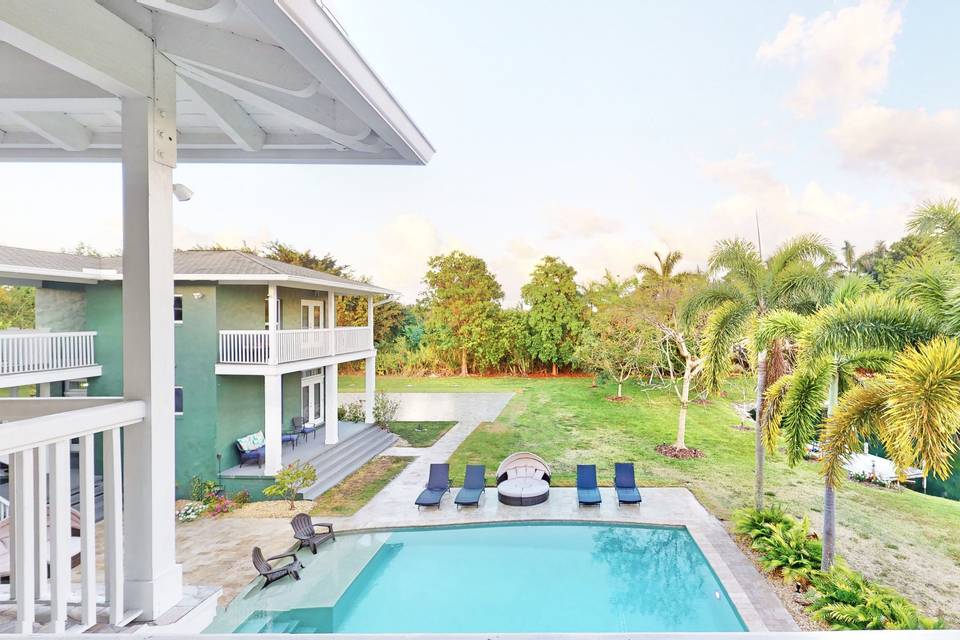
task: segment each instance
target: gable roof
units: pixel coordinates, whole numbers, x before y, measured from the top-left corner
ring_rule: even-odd
[[[313,286],[358,295],[398,295],[395,291],[364,282],[341,277],[236,250],[212,251],[191,251],[174,252],[174,272],[176,281],[246,282],[252,284],[269,283]],[[68,282],[90,282],[122,280],[122,257],[79,256],[65,253],[20,248],[0,245],[0,280],[42,280]]]

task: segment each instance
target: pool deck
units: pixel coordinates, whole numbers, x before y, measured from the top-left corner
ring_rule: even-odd
[[[613,488],[601,488],[603,503],[596,507],[578,507],[574,488],[552,488],[548,502],[536,506],[514,507],[498,503],[496,488],[487,488],[478,508],[457,509],[453,501],[456,489],[444,497],[440,509],[416,509],[414,500],[426,482],[430,462],[444,462],[482,421],[495,419],[513,394],[404,394],[404,405],[414,415],[430,406],[431,414],[418,419],[458,419],[458,423],[430,448],[388,450],[385,454],[416,456],[406,469],[352,517],[316,519],[332,522],[338,531],[499,522],[570,520],[686,527],[698,544],[751,632],[780,632],[800,630],[770,585],[733,541],[721,522],[709,513],[686,488],[641,488],[643,503],[638,506],[618,506]],[[177,527],[178,560],[183,563],[186,582],[196,584],[223,584],[223,607],[254,578],[248,551],[255,545],[263,547],[266,556],[288,550],[293,539],[287,519],[203,519]]]

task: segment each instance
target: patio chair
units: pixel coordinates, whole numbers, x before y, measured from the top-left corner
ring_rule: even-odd
[[[480,498],[485,490],[485,469],[484,465],[467,465],[463,487],[459,491],[455,499],[455,503],[458,509],[462,506],[472,505],[478,507]]]
[[[435,506],[439,509],[443,495],[450,491],[449,468],[449,464],[431,464],[428,481],[426,487],[420,494],[415,502],[417,507]]]
[[[291,443],[293,449],[295,449],[301,435],[300,431],[295,431],[291,429],[289,430],[283,430],[281,433],[281,444]]]
[[[313,523],[311,517],[307,514],[301,513],[294,516],[291,521],[291,525],[294,531],[294,536],[299,542],[299,549],[308,545],[314,555],[317,553],[317,546],[327,540],[336,540],[332,523]],[[317,527],[326,529],[326,531],[317,531]]]
[[[254,547],[252,553],[252,559],[254,567],[265,580],[261,589],[276,581],[290,575],[296,580],[300,580],[299,571],[303,569],[303,564],[300,562],[295,553],[290,553],[282,554],[265,559],[259,547]],[[291,561],[279,567],[275,567],[269,562],[290,557]]]
[[[308,435],[313,434],[315,440],[317,430],[316,426],[307,424],[304,417],[300,416],[296,416],[290,420],[294,430],[298,431],[303,437],[305,442]]]
[[[618,505],[623,504],[638,504],[643,502],[635,481],[635,471],[633,463],[615,463],[615,487],[618,499]]]
[[[587,505],[597,505],[601,504],[601,495],[597,483],[595,465],[577,465],[577,484],[578,506]]]
[[[261,431],[236,440],[235,444],[239,454],[240,460],[240,466],[252,461],[257,463],[259,468],[263,465],[265,450],[265,445],[263,432]]]

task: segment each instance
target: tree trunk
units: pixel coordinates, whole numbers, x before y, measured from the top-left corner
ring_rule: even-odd
[[[834,488],[830,485],[829,481],[825,479],[823,515],[824,520],[823,533],[821,567],[822,571],[828,571],[834,562],[835,552],[836,506],[836,497]],[[839,371],[837,368],[832,375],[828,396],[827,413],[828,417],[832,416],[838,403],[839,385]]]
[[[558,368],[556,362],[552,362],[552,376],[557,376],[558,374]]]
[[[766,351],[760,351],[757,358],[757,376],[755,436],[755,506],[758,510],[763,509],[764,501],[764,483],[765,449],[763,438],[762,419],[762,408],[766,377]]]
[[[687,412],[689,401],[689,393],[692,374],[692,364],[691,360],[688,356],[685,360],[685,366],[681,393],[677,435],[674,447],[678,449],[686,449],[685,442],[685,432]]]
[[[461,348],[461,376],[467,376],[469,375],[467,363],[467,352],[466,348]]]
[[[622,397],[622,381],[618,381],[617,399]]]

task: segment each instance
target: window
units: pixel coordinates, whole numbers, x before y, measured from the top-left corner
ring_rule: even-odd
[[[174,310],[174,323],[183,323],[183,296],[177,293],[174,297],[174,302],[173,306]]]
[[[179,386],[175,386],[174,390],[175,398],[175,405],[174,407],[175,415],[183,415],[183,387]]]

